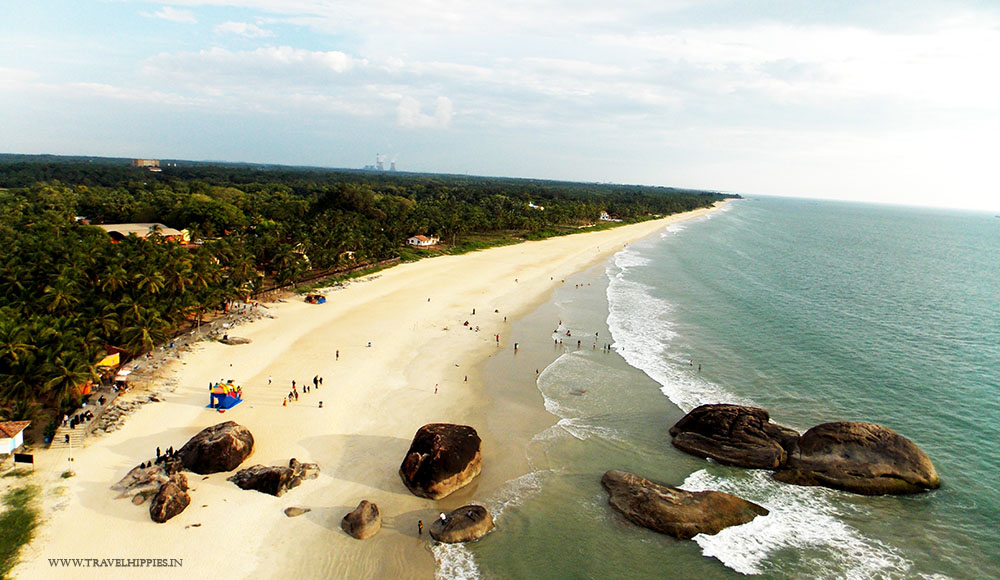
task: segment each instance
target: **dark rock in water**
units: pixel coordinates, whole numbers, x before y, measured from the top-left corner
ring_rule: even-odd
[[[430,536],[439,542],[450,543],[466,542],[478,539],[490,532],[495,526],[493,518],[486,508],[478,505],[467,505],[447,513],[445,519],[439,518],[433,522],[429,528]]]
[[[302,515],[311,511],[311,508],[304,508],[292,506],[285,509],[284,514],[288,517],[296,517]]]
[[[698,456],[711,458],[724,464],[753,468],[776,469],[785,464],[790,453],[794,452],[799,435],[795,431],[770,422],[768,411],[758,408],[726,404],[701,405],[688,413],[670,429],[673,445],[681,450]]]
[[[289,467],[273,467],[257,465],[241,470],[227,479],[243,489],[250,489],[280,497],[288,490],[300,485],[303,479],[314,479],[318,474],[319,469],[316,463],[302,463],[292,458]]]
[[[356,539],[365,539],[370,537],[377,533],[381,527],[381,517],[377,505],[366,500],[362,500],[354,510],[345,515],[341,522],[341,526],[344,531]]]
[[[212,473],[230,471],[239,466],[253,451],[254,439],[249,430],[233,421],[228,421],[205,429],[192,438],[176,453],[185,468],[202,475]]]
[[[438,423],[425,425],[417,431],[400,467],[399,473],[405,486],[415,495],[432,499],[440,499],[465,486],[481,472],[481,441],[475,429],[470,426]]]
[[[940,487],[940,479],[929,457],[910,440],[885,427],[869,423],[833,422],[816,426],[805,432],[799,440],[798,453],[790,457],[786,468],[773,474],[780,481],[800,485],[818,485],[865,495],[902,494],[916,493]]]
[[[170,481],[163,485],[153,499],[149,509],[151,519],[158,523],[163,523],[180,513],[190,504],[190,497],[188,493],[180,487],[177,483]]]
[[[714,534],[730,526],[747,523],[759,515],[768,515],[768,510],[758,505],[727,493],[714,491],[692,492],[653,482],[634,474],[618,470],[612,470],[603,475],[602,484],[608,492],[610,505],[635,524],[681,539],[689,539],[700,533]]]

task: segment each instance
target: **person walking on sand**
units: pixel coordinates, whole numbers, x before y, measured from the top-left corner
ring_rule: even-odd
[[[339,360],[339,350],[336,350],[335,353],[335,360]]]
[[[271,385],[272,381],[272,377],[270,375],[268,378],[268,385]]]
[[[438,384],[435,384],[434,392],[435,396],[438,392]]]
[[[418,535],[422,535],[423,527],[423,525],[422,520],[418,520],[418,526],[417,524],[418,530]]]

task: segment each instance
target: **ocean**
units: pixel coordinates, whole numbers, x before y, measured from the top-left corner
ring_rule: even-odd
[[[752,197],[624,247],[610,262],[568,279],[547,303],[512,327],[522,346],[519,354],[500,352],[484,364],[484,375],[499,378],[486,386],[505,423],[485,426],[508,456],[500,457],[484,436],[484,476],[493,462],[511,477],[483,487],[482,503],[495,515],[498,530],[474,544],[434,547],[439,578],[528,579],[795,578],[1000,578],[1000,221],[993,214],[838,202]],[[796,487],[773,481],[768,472],[729,467],[682,453],[671,446],[668,429],[686,412],[702,403],[737,402],[769,409],[773,421],[803,431],[819,423],[842,420],[881,423],[914,441],[933,461],[943,482],[940,490],[912,496],[865,497],[817,487]],[[681,542],[630,524],[611,509],[599,479],[609,469],[622,469],[688,490],[723,490],[766,506],[771,514],[714,535]]]

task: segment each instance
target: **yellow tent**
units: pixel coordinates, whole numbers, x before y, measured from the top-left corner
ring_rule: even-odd
[[[114,367],[120,364],[120,353],[115,353],[105,357],[100,361],[98,362],[96,366],[101,367]]]

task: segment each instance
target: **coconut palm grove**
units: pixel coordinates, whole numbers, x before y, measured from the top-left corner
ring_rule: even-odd
[[[409,260],[445,252],[451,253],[616,225],[599,219],[603,213],[626,222],[708,206],[727,195],[717,193],[652,187],[268,166],[171,162],[153,172],[126,159],[0,156],[0,373],[0,415],[7,419],[51,418],[80,406],[80,386],[96,378],[95,364],[109,352],[119,352],[126,358],[139,356],[191,327],[230,301],[376,267],[394,259]],[[97,224],[152,223],[187,231],[184,242],[161,235],[156,224],[147,236],[112,237]],[[408,235],[438,235],[442,244],[428,251],[405,246]]]

